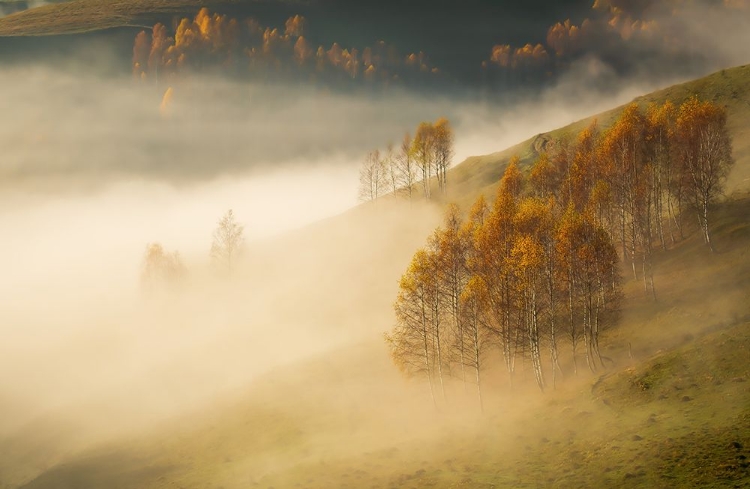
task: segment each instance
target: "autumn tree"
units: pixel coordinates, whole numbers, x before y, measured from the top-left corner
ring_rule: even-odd
[[[587,364],[592,371],[597,370],[596,361],[602,363],[598,340],[600,331],[615,318],[619,309],[619,300],[620,291],[616,252],[609,234],[590,217],[576,212],[570,205],[561,220],[558,230],[556,246],[560,263],[559,276],[564,285],[567,298],[568,332],[571,343],[574,368],[577,374],[577,348],[579,341],[583,339]]]
[[[382,164],[387,188],[390,193],[395,196],[396,195],[400,185],[400,181],[399,166],[396,160],[396,154],[395,156],[393,145],[389,143],[383,156]]]
[[[464,357],[465,365],[475,370],[475,378],[480,409],[483,409],[482,390],[482,373],[485,363],[485,357],[492,344],[492,337],[487,314],[489,307],[486,286],[477,273],[482,263],[477,244],[477,237],[487,217],[489,209],[484,198],[481,194],[470,210],[468,218],[460,228],[460,237],[466,245],[465,254],[465,264],[468,274],[467,281],[461,293],[459,305],[464,345],[468,348],[469,354]]]
[[[680,177],[675,136],[675,126],[678,108],[670,101],[666,101],[662,106],[652,104],[649,108],[647,115],[649,123],[649,152],[659,171],[659,189],[662,193],[662,209],[656,212],[666,221],[672,245],[676,242],[675,229],[680,238],[684,238],[682,220],[685,201],[685,195],[684,182]],[[663,206],[667,206],[665,216]],[[667,247],[663,243],[663,248]]]
[[[230,209],[226,213],[219,221],[217,226],[213,233],[213,240],[210,252],[210,256],[214,265],[219,269],[227,272],[231,272],[237,261],[241,252],[244,241],[244,227],[236,221],[233,211]]]
[[[540,329],[545,308],[545,250],[543,241],[545,232],[544,211],[537,201],[529,199],[521,202],[514,220],[516,231],[513,241],[510,264],[513,269],[516,300],[520,322],[518,326],[523,329],[526,335],[534,374],[539,388],[543,390],[545,385],[541,362],[540,343]]]
[[[559,190],[561,177],[558,168],[556,168],[550,159],[549,154],[545,152],[540,154],[538,158],[532,166],[529,176],[529,182],[533,195],[542,198],[549,198],[557,195]]]
[[[446,212],[443,227],[436,230],[434,237],[436,247],[437,269],[440,292],[443,296],[443,308],[454,338],[453,350],[458,358],[462,381],[466,386],[466,374],[465,370],[469,350],[463,317],[461,313],[461,296],[469,279],[469,271],[467,267],[467,256],[469,245],[466,234],[462,230],[463,225],[458,205],[450,204]]]
[[[398,171],[399,181],[399,185],[410,200],[412,200],[416,174],[416,163],[413,154],[412,139],[408,131],[404,136],[395,158]]]
[[[385,336],[392,357],[397,366],[407,375],[424,375],[428,382],[433,403],[436,403],[435,394],[435,376],[440,383],[443,399],[445,399],[444,378],[443,373],[444,327],[442,323],[441,296],[438,286],[436,256],[433,250],[421,249],[415,254],[408,269],[399,282],[399,290],[394,307],[396,318],[396,324],[392,332]]]
[[[724,108],[707,101],[700,101],[695,96],[681,105],[676,121],[675,136],[675,143],[681,180],[684,184],[687,201],[696,212],[705,243],[714,251],[710,230],[710,208],[723,193],[725,180],[734,162],[732,155],[731,140],[727,127],[727,116]]]
[[[487,315],[488,307],[486,289],[483,282],[476,276],[469,276],[469,280],[461,293],[460,300],[460,306],[462,325],[462,340],[467,348],[468,354],[464,356],[463,365],[474,370],[479,406],[483,411],[482,382],[482,375],[485,364],[485,358],[488,351],[493,344]]]
[[[676,241],[672,230],[673,212],[670,189],[674,175],[672,160],[672,143],[674,130],[673,126],[675,109],[673,104],[668,101],[662,105],[650,104],[646,112],[647,134],[647,153],[652,171],[651,178],[652,197],[656,230],[662,250],[666,250],[665,221],[673,244]]]
[[[433,127],[435,170],[437,176],[439,189],[445,195],[447,191],[447,171],[451,165],[454,152],[454,133],[449,121],[445,118],[440,118],[435,123]]]
[[[522,178],[517,165],[517,158],[513,158],[509,164],[501,181],[495,201],[482,226],[475,234],[476,253],[473,260],[472,268],[482,282],[486,293],[486,300],[488,307],[489,325],[501,346],[510,385],[512,386],[518,342],[516,326],[515,291],[514,276],[511,265],[514,234],[514,217],[516,212],[517,200],[521,192]]]
[[[546,338],[549,349],[553,387],[555,385],[558,373],[562,374],[558,353],[559,331],[558,318],[560,310],[560,286],[558,282],[558,256],[556,246],[557,219],[555,213],[555,202],[553,198],[543,199],[530,197],[521,201],[515,218],[516,236],[512,253],[514,257],[513,265],[521,290],[521,304],[525,313],[523,317],[536,378],[540,388],[544,388],[544,379],[541,356],[541,338]]]
[[[431,199],[431,191],[430,182],[434,167],[435,147],[434,126],[428,122],[422,122],[418,127],[412,142],[412,151],[417,166],[420,171],[423,187],[423,193],[426,199]]]
[[[141,276],[141,280],[142,286],[150,292],[163,287],[174,287],[183,281],[187,272],[180,255],[178,251],[172,252],[167,252],[160,243],[155,242],[147,245],[144,255]]]

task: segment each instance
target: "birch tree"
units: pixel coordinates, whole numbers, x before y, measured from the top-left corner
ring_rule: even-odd
[[[466,342],[466,336],[463,319],[461,312],[461,295],[469,279],[469,271],[467,267],[467,256],[469,244],[462,232],[463,225],[458,206],[451,203],[446,211],[443,228],[439,228],[435,234],[437,266],[440,291],[443,296],[443,306],[453,334],[454,341],[452,346],[459,363],[462,381],[465,387],[467,382],[465,369],[469,347]]]
[[[387,173],[379,150],[374,150],[367,154],[360,168],[359,181],[360,185],[359,190],[359,197],[361,201],[377,201],[387,184]]]
[[[210,252],[210,256],[214,265],[219,269],[228,273],[232,271],[240,255],[244,241],[244,227],[236,221],[233,211],[230,209],[226,213],[219,221],[217,227],[213,233],[213,240]]]
[[[443,321],[442,293],[440,293],[437,272],[438,262],[432,242],[429,249],[421,249],[416,252],[407,271],[399,282],[399,291],[394,307],[396,315],[396,324],[391,333],[385,335],[394,362],[407,375],[424,375],[428,381],[433,402],[435,402],[435,382],[439,382],[443,400],[446,398],[445,391],[445,328]]]
[[[435,145],[434,134],[434,128],[432,124],[428,122],[422,122],[418,127],[412,142],[412,150],[417,166],[420,171],[423,188],[423,193],[426,199],[431,199],[431,189],[430,182],[434,166]]]
[[[395,159],[397,164],[399,179],[399,184],[410,200],[412,200],[416,174],[415,161],[413,154],[413,143],[410,135],[407,131],[405,134]]]
[[[680,172],[686,193],[687,200],[696,213],[704,241],[712,251],[715,251],[711,238],[710,227],[710,211],[712,206],[723,193],[725,180],[734,163],[732,155],[731,140],[726,124],[727,118],[726,109],[707,101],[699,101],[695,96],[681,105],[676,122],[676,148]]]
[[[438,181],[438,188],[444,196],[447,192],[447,171],[451,165],[454,152],[454,133],[449,121],[445,118],[440,118],[435,123],[433,127],[434,148],[435,168]]]

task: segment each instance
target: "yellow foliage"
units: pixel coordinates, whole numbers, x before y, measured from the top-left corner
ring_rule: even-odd
[[[172,87],[168,87],[164,94],[159,108],[161,115],[165,117],[169,115],[169,110],[170,106],[173,96],[173,91]]]

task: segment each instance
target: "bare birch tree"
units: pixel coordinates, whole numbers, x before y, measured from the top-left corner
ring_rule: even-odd
[[[244,227],[236,222],[233,212],[230,208],[226,213],[219,221],[217,227],[213,233],[213,240],[210,252],[210,256],[214,265],[219,269],[227,273],[231,272],[237,261],[241,252],[244,241]]]
[[[359,197],[361,201],[377,201],[386,186],[388,181],[385,167],[379,150],[374,150],[367,154],[360,169],[359,179],[360,183],[359,192]]]

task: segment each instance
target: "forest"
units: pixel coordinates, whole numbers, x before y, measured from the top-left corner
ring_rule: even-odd
[[[445,383],[452,379],[475,385],[479,406],[482,402],[482,377],[488,364],[501,359],[512,388],[519,363],[531,368],[536,385],[542,390],[570,374],[578,374],[581,360],[592,373],[606,368],[611,360],[602,354],[599,343],[600,332],[617,324],[622,294],[623,274],[643,282],[643,300],[658,301],[653,256],[656,249],[666,250],[685,237],[685,219],[696,218],[707,250],[716,252],[711,237],[711,208],[722,194],[724,181],[733,164],[731,139],[727,129],[725,108],[693,96],[678,107],[669,101],[642,109],[634,103],[626,107],[607,129],[601,130],[595,120],[572,141],[560,140],[540,156],[527,173],[521,170],[517,156],[510,160],[491,206],[481,195],[465,216],[455,204],[448,207],[443,225],[434,231],[423,248],[417,251],[401,279],[395,304],[396,326],[385,337],[395,364],[407,375],[421,377],[428,383],[433,403],[446,399]],[[407,159],[405,152],[417,157],[419,145],[403,146],[401,161]],[[440,161],[435,156],[421,161]]]

